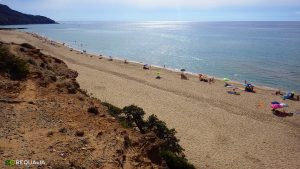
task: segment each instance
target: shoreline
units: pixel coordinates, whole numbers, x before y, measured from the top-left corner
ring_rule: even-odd
[[[39,37],[44,38],[51,41],[64,46],[77,52],[84,52],[78,48],[74,47],[70,44],[66,42],[61,42],[57,40],[38,34],[34,32],[28,32],[24,31],[27,33],[39,36]],[[256,87],[255,88],[272,91],[274,92],[279,90],[282,92],[290,92],[287,90],[285,90],[278,88],[270,86],[267,86],[259,84],[254,86]],[[113,59],[116,60],[120,62],[124,62],[124,60],[127,60],[128,63],[140,64],[142,66],[147,63],[132,60],[128,60],[125,58],[116,57],[112,56]],[[181,72],[179,68],[163,67],[164,66],[155,65],[151,65],[149,66],[154,67],[159,69],[168,70],[176,73],[180,73]],[[88,51],[85,53],[83,54],[91,55],[94,57],[100,57],[99,55],[104,58],[109,59],[109,56],[111,55],[106,55],[101,53],[99,54],[93,53],[95,52],[89,53]],[[193,76],[194,78],[198,78],[198,73],[186,71],[185,74],[187,74]],[[229,84],[230,83],[231,83],[235,85],[241,85],[244,83],[236,80],[230,80]],[[215,80],[223,81],[221,77],[209,75],[210,74],[203,74],[209,77],[214,77]],[[297,93],[299,92],[297,91],[296,91]]]
[[[300,115],[295,113],[300,109],[300,101],[287,100],[283,101],[280,96],[276,96],[273,91],[256,88],[257,93],[241,92],[240,96],[228,93],[233,89],[226,88],[223,81],[218,80],[210,85],[204,82],[199,82],[198,78],[188,74],[189,80],[181,80],[179,72],[154,67],[149,70],[143,70],[141,63],[134,63],[124,64],[124,60],[115,60],[109,62],[108,58],[99,59],[97,55],[82,54],[58,43],[53,44],[49,41],[45,41],[28,33],[17,31],[0,31],[0,40],[9,43],[28,43],[40,49],[44,54],[53,56],[64,61],[69,68],[78,72],[77,80],[82,89],[85,89],[95,97],[121,108],[133,104],[143,108],[147,116],[154,114],[171,128],[175,128],[177,132],[176,136],[180,139],[180,143],[185,150],[186,158],[198,168],[237,169],[246,167],[251,168],[299,168],[300,138]],[[275,100],[289,104],[285,111],[294,113],[294,116],[277,116],[271,112],[270,103]],[[157,70],[161,72],[162,79],[155,79]]]

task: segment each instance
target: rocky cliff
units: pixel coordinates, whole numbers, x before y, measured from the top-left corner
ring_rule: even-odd
[[[0,4],[0,25],[13,25],[32,24],[53,24],[57,23],[55,21],[43,16],[35,15],[24,14],[20,12],[10,9],[8,6]]]
[[[70,70],[64,62],[54,57],[44,54],[38,49],[28,44],[9,44],[0,42],[0,161],[8,161],[7,165],[18,165],[11,161],[6,160],[29,160],[44,161],[44,163],[31,167],[44,168],[165,168],[164,162],[160,156],[159,151],[162,141],[153,133],[142,134],[131,128],[125,128],[120,125],[117,120],[108,113],[107,108],[97,99],[89,97],[80,87],[76,80],[77,72]],[[23,168],[26,166],[19,166]]]

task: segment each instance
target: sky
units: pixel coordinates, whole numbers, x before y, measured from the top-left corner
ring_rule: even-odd
[[[173,21],[300,21],[300,0],[0,0],[0,3],[7,5],[13,9],[24,13],[47,16],[57,21],[166,21],[164,20]]]

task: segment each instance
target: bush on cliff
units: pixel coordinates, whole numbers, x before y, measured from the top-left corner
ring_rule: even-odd
[[[158,138],[162,139],[164,143],[162,145],[160,148],[160,152],[162,157],[166,162],[169,168],[172,169],[193,169],[194,167],[193,165],[189,163],[185,156],[183,152],[184,150],[179,144],[179,140],[175,135],[177,130],[173,129],[169,129],[166,125],[166,123],[158,119],[157,116],[153,115],[149,116],[146,122],[144,118],[145,113],[143,109],[139,107],[134,105],[130,105],[123,108],[121,112],[118,117],[124,113],[125,115],[125,122],[131,127],[138,127],[141,133],[143,134],[149,132],[154,132]]]
[[[146,123],[143,119],[145,113],[142,108],[139,107],[134,105],[129,105],[131,106],[127,106],[122,109],[125,115],[125,119],[128,125],[132,127],[136,126],[137,127],[138,127],[141,133],[144,134],[145,134],[146,128],[147,127]]]
[[[176,131],[175,129],[169,129],[166,125],[166,123],[158,119],[157,116],[153,115],[150,115],[146,123],[149,131],[153,131],[156,135],[158,137],[163,140],[164,140],[164,144],[162,148],[163,151],[169,151],[175,153],[176,153],[176,155],[184,157],[183,151],[185,150],[179,145],[179,139],[177,139],[176,135],[175,137]]]
[[[22,43],[21,46],[29,49],[35,49],[35,47],[30,44],[26,43]]]
[[[121,109],[111,104],[106,102],[102,102],[101,104],[106,107],[107,107],[108,111],[113,117],[118,118],[118,117],[121,113]]]
[[[187,161],[187,159],[176,155],[172,152],[168,151],[161,151],[161,153],[160,153],[162,157],[166,162],[169,168],[172,169],[194,169],[195,167]]]
[[[16,80],[22,80],[26,78],[29,73],[29,68],[26,62],[10,53],[7,48],[6,48],[1,45],[0,46],[0,73],[4,73],[8,74],[11,79]]]
[[[95,106],[90,107],[88,108],[88,112],[96,115],[99,114],[99,111],[97,107]]]

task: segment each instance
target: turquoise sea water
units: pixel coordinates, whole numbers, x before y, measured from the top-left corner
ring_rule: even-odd
[[[28,28],[26,31],[34,32],[48,37],[53,40],[65,42],[74,47],[80,49],[84,49],[92,53],[109,55],[120,58],[161,66],[166,65],[166,67],[179,69],[184,68],[189,72],[209,74],[218,77],[227,77],[233,80],[242,81],[246,80],[257,85],[261,85],[300,92],[300,22],[61,22],[61,24],[49,25],[31,25],[21,26]]]

